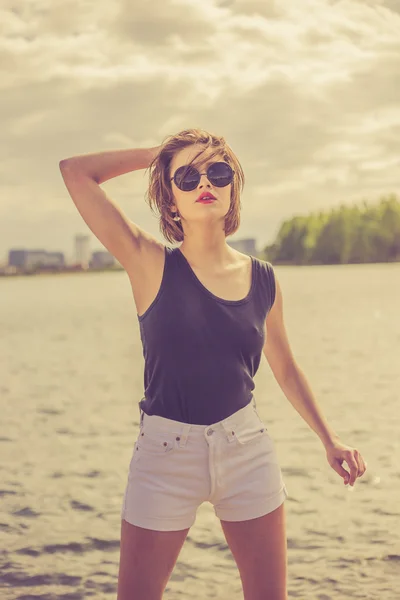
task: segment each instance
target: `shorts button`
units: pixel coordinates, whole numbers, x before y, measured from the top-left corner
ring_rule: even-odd
[[[178,436],[177,438],[176,436],[176,441],[180,441],[181,438]]]
[[[163,445],[166,446],[168,445],[167,442],[164,442]]]
[[[231,435],[235,435],[235,432],[234,431],[230,432],[233,434]]]

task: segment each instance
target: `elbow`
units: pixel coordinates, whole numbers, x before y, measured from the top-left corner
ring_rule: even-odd
[[[61,174],[74,174],[75,176],[80,175],[84,175],[89,177],[97,183],[99,183],[96,177],[93,177],[89,174],[82,170],[83,169],[79,166],[79,162],[74,158],[67,158],[69,159],[64,159],[59,162],[59,167]]]
[[[64,159],[59,162],[59,167],[61,171],[71,164],[71,159]]]

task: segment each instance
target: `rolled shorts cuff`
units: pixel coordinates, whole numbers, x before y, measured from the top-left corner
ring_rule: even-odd
[[[121,516],[127,522],[138,527],[155,531],[179,531],[190,528],[194,525],[196,517],[174,519],[170,518],[167,520],[161,519],[153,516],[148,518],[141,516],[139,518],[131,518],[127,513],[122,513]]]
[[[221,520],[226,521],[232,521],[233,522],[249,520],[263,516],[277,509],[285,500],[289,495],[284,484],[279,492],[271,497],[266,499],[262,504],[247,506],[249,507],[238,507],[230,509],[222,509],[220,510],[216,507],[214,508],[216,516]]]

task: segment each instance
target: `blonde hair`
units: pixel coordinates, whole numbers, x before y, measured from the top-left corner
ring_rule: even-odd
[[[183,241],[184,235],[181,222],[173,220],[173,215],[171,208],[174,201],[172,187],[170,168],[171,162],[175,154],[183,148],[196,144],[204,144],[205,148],[192,160],[190,165],[210,147],[216,149],[207,157],[208,161],[220,153],[234,171],[231,192],[231,201],[229,210],[225,218],[224,230],[226,237],[235,233],[239,229],[241,204],[240,194],[243,189],[245,181],[244,173],[239,161],[223,137],[217,136],[200,129],[187,129],[166,138],[161,145],[158,153],[149,165],[150,172],[149,185],[145,198],[151,209],[160,219],[159,224],[161,232],[165,239],[171,243]],[[200,160],[199,167],[207,161]]]

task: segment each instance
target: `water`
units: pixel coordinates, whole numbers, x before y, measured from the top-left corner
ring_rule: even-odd
[[[0,442],[0,583],[3,600],[46,599],[116,598],[119,555],[120,514],[130,457],[138,430],[138,402],[143,394],[143,359],[135,307],[127,274],[121,272],[0,279],[0,397],[1,419]],[[400,597],[400,503],[399,428],[400,264],[275,268],[283,290],[286,327],[294,354],[307,377],[326,417],[345,443],[358,448],[368,463],[368,472],[350,489],[327,463],[321,441],[296,412],[278,386],[264,357],[255,380],[257,407],[274,441],[290,497],[286,501],[288,548],[288,598],[326,600],[355,598],[388,600]],[[239,574],[211,506],[203,504],[183,548],[164,598],[211,598],[241,600],[242,596]]]

